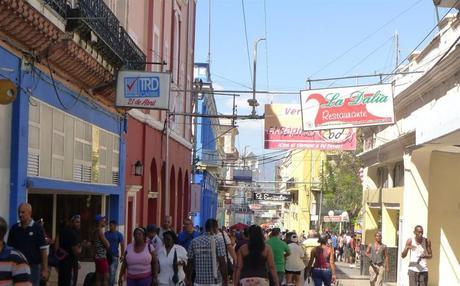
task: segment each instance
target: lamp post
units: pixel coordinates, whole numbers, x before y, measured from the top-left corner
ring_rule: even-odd
[[[254,42],[253,57],[253,97],[252,99],[248,99],[249,106],[252,106],[252,109],[251,116],[254,117],[256,116],[256,107],[259,105],[256,99],[256,78],[257,72],[256,74],[257,58],[257,46],[260,41],[267,40],[264,38],[259,38]]]

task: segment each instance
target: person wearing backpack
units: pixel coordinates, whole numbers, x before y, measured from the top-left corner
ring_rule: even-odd
[[[156,253],[152,245],[146,241],[146,232],[144,228],[138,227],[133,231],[134,241],[127,246],[122,263],[118,281],[120,286],[123,284],[123,277],[126,271],[127,273],[127,286],[146,286],[157,285],[158,272],[158,261]]]
[[[424,286],[428,285],[428,272],[427,259],[431,259],[432,257],[431,241],[423,236],[423,228],[421,225],[417,225],[414,229],[414,235],[416,236],[407,240],[406,245],[401,255],[404,259],[407,255],[410,250],[410,258],[408,270],[409,280],[409,286]]]
[[[318,240],[320,245],[312,249],[309,262],[307,268],[305,275],[307,279],[308,276],[312,276],[315,286],[322,286],[324,282],[324,286],[330,286],[336,282],[336,278],[334,258],[334,251],[332,247],[328,243],[328,238],[329,238],[327,234],[321,234]]]

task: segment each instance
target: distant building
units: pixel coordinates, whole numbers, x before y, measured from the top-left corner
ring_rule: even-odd
[[[320,197],[319,193],[320,189],[321,167],[326,158],[325,152],[314,150],[294,150],[289,156],[281,161],[277,167],[279,176],[277,178],[278,181],[285,182],[279,184],[279,192],[289,192],[292,196],[292,201],[284,204],[281,210],[282,221],[284,229],[295,230],[298,234],[303,231],[308,232],[309,229],[319,227],[319,209]],[[323,213],[327,213],[327,210],[322,209]]]
[[[194,121],[194,130],[197,132],[194,134],[195,146],[193,183],[199,185],[200,191],[199,196],[194,196],[193,199],[200,200],[200,209],[193,216],[194,224],[203,226],[208,218],[217,218],[218,198],[217,190],[224,162],[222,145],[218,143],[224,139],[219,137],[220,126],[216,104],[209,69],[209,65],[204,63],[197,63],[194,68],[195,72],[195,82],[202,80],[201,92],[197,92],[195,101],[196,107],[196,112],[203,117],[196,117]]]

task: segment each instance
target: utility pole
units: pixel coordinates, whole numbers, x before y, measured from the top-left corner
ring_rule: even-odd
[[[267,40],[264,38],[259,38],[254,42],[253,59],[253,89],[252,94],[253,92],[253,97],[252,99],[248,99],[249,106],[252,106],[252,110],[251,115],[252,117],[256,117],[256,107],[259,105],[256,99],[256,79],[257,53],[257,46],[260,41]]]
[[[398,68],[400,59],[400,55],[399,42],[399,35],[397,31],[395,31],[395,36],[396,50],[396,54],[395,71]]]
[[[169,168],[170,160],[169,156],[170,132],[170,101],[171,93],[168,100],[168,108],[166,111],[166,120],[165,124],[166,136],[166,150],[165,171],[165,181],[166,179],[165,186],[165,207],[164,205],[165,214],[163,215],[170,215],[170,192],[169,187],[170,189],[169,174]]]

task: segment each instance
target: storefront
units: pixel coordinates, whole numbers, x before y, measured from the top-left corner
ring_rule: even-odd
[[[99,213],[106,214],[108,218],[116,220],[122,225],[124,224],[124,162],[125,148],[124,139],[125,121],[116,113],[111,111],[90,97],[80,88],[63,83],[62,79],[50,77],[46,72],[46,68],[37,64],[26,70],[21,70],[21,59],[5,49],[0,48],[0,59],[13,63],[20,91],[13,105],[11,141],[9,219],[10,223],[17,222],[17,205],[26,201],[32,204],[34,219],[44,218],[46,232],[50,237],[55,237],[62,222],[75,214],[80,214],[82,218],[82,238],[88,239],[93,226],[94,216]]]

